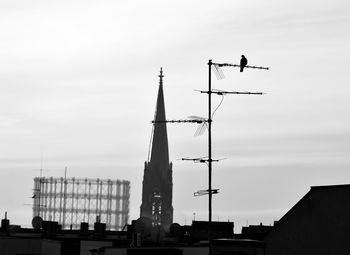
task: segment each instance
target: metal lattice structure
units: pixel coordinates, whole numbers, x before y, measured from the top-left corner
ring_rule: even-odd
[[[44,220],[56,221],[61,224],[63,229],[71,228],[79,230],[81,222],[88,222],[91,229],[97,218],[106,225],[106,230],[121,230],[127,224],[129,215],[130,182],[123,180],[111,180],[66,178],[54,178],[34,177],[33,208],[33,216],[39,216]]]

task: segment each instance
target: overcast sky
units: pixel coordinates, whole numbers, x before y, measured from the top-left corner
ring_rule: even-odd
[[[350,32],[350,3],[344,0],[304,1],[259,0],[185,1],[106,1],[68,0],[52,1],[0,0],[0,181],[0,217],[7,211],[12,224],[30,225],[32,216],[31,197],[34,179],[42,166],[44,176],[60,177],[64,175],[64,167],[68,167],[67,177],[125,179],[131,181],[130,215],[133,220],[139,217],[144,162],[147,158],[159,80],[159,68],[163,67],[166,112],[168,119],[180,119],[192,115],[207,116],[207,97],[194,90],[207,90],[208,76],[207,61],[238,63],[242,54],[247,57],[249,64],[272,67],[270,71],[246,69],[242,74],[235,68],[224,68],[225,80],[217,80],[213,77],[213,89],[267,92],[262,96],[227,95],[213,118],[213,157],[227,159],[213,164],[213,188],[221,189],[213,202],[213,220],[235,221],[238,233],[243,224],[270,224],[284,215],[312,186],[350,183],[350,91],[349,82]],[[190,223],[194,216],[199,220],[207,220],[207,197],[193,197],[194,190],[207,189],[207,168],[205,164],[195,164],[178,160],[183,157],[207,156],[207,134],[195,138],[196,125],[168,124],[169,151],[173,166],[173,196],[174,220],[181,224]],[[221,96],[213,96],[213,108],[220,104]]]

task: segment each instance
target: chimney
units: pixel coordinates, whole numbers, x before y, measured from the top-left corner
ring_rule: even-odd
[[[1,231],[7,232],[9,229],[10,222],[7,218],[7,212],[5,212],[5,218],[1,220]]]
[[[42,226],[42,233],[43,237],[48,238],[54,238],[56,236],[58,228],[58,222],[50,221],[43,221]]]
[[[81,222],[80,227],[80,234],[81,236],[85,236],[88,235],[89,231],[89,224],[86,222]]]
[[[94,238],[101,239],[105,237],[106,224],[105,223],[95,222],[94,225]]]

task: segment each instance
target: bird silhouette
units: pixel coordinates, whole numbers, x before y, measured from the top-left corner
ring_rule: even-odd
[[[240,72],[243,72],[244,67],[246,66],[248,62],[247,58],[243,55],[241,55],[242,59],[241,57],[240,64]]]

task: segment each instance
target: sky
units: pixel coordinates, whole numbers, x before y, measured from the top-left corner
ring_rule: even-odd
[[[213,187],[221,190],[213,198],[213,220],[235,221],[235,232],[240,232],[242,226],[262,223],[268,225],[281,218],[312,186],[350,183],[350,90],[349,86],[350,70],[348,61],[350,56],[350,3],[344,0],[302,1],[271,0],[169,1],[110,1],[74,0],[48,1],[0,0],[0,218],[7,210],[11,223],[29,227],[31,223],[33,178],[40,175],[40,168],[44,177],[62,177],[67,166],[67,177],[129,180],[131,184],[130,219],[138,219],[140,211],[144,163],[147,159],[159,81],[159,69],[163,67],[166,114],[168,119],[183,119],[192,115],[207,117],[207,96],[195,90],[206,90],[208,85],[208,60],[218,63],[238,63],[242,54],[246,56],[250,65],[271,67],[270,71],[247,69],[241,74],[237,68],[222,68],[226,78],[218,81],[213,75],[212,88],[233,91],[265,92],[264,96],[226,95],[213,118],[213,158],[225,158],[213,164]],[[208,220],[208,197],[193,197],[195,190],[207,189],[208,173],[207,165],[178,160],[184,157],[199,157],[207,155],[207,133],[195,138],[196,124],[168,124],[169,157],[173,163],[173,195],[174,221],[183,224],[190,224],[192,220]],[[220,104],[222,96],[213,96],[213,110]]]

